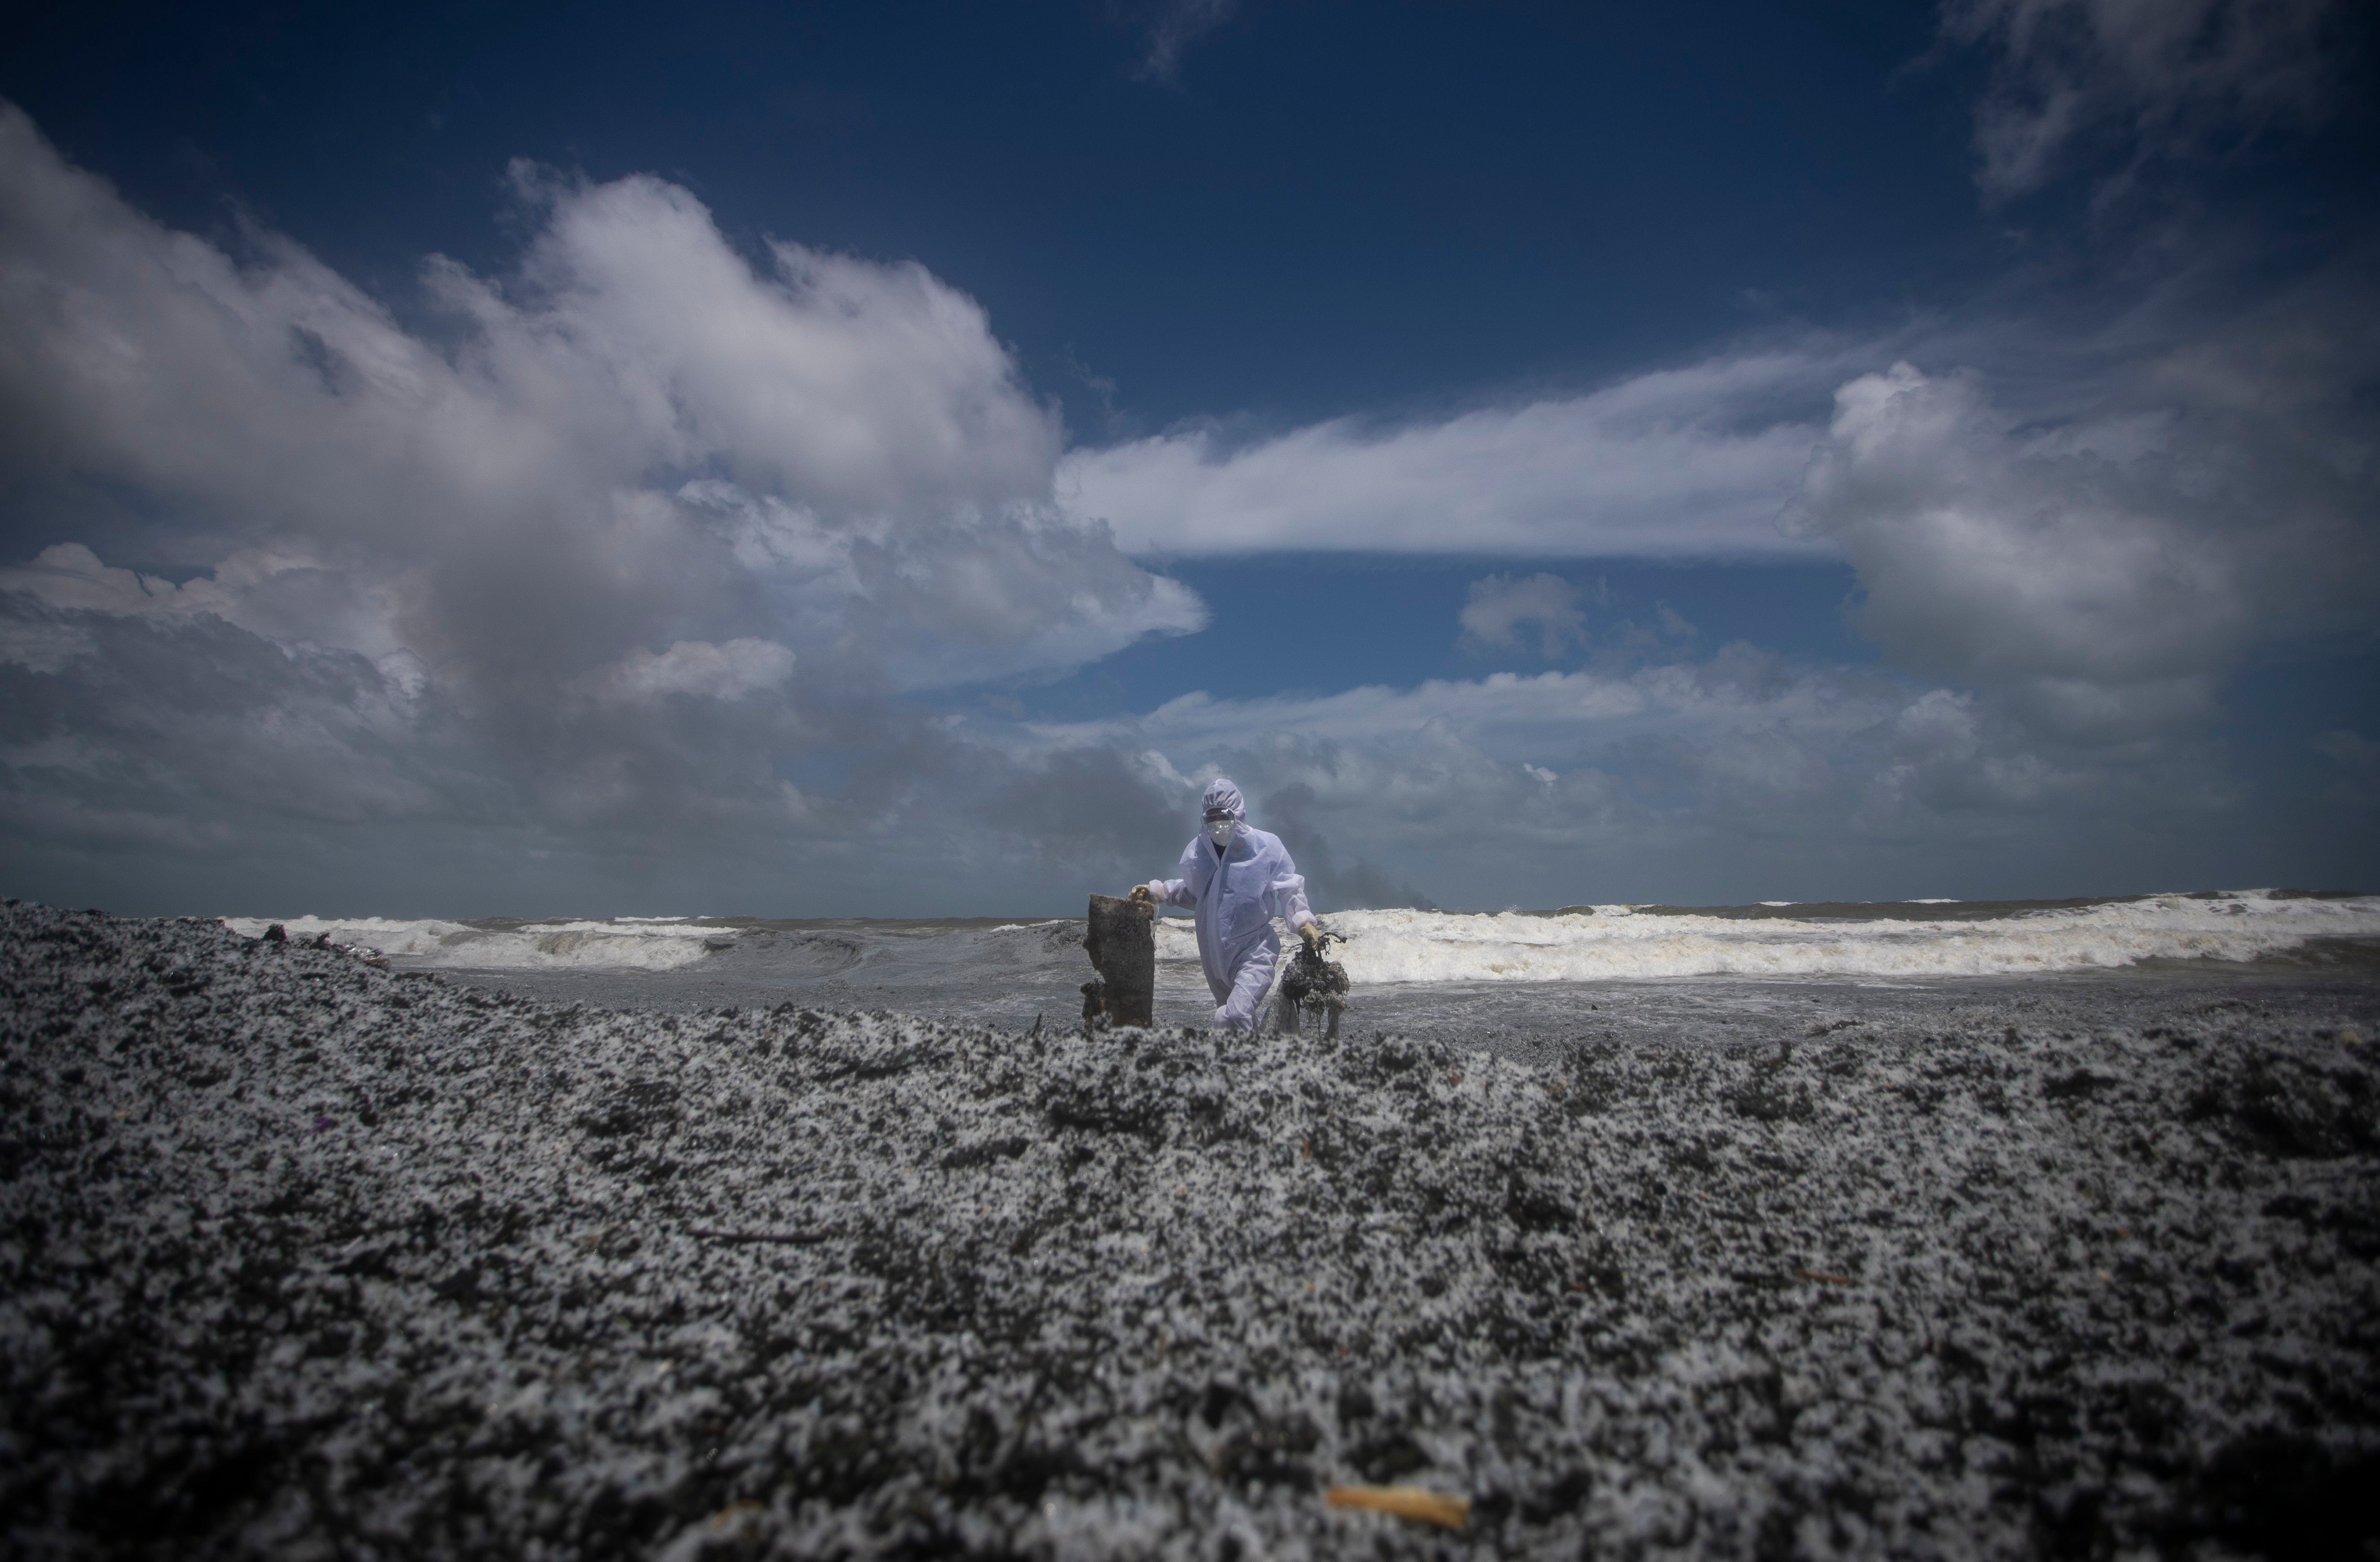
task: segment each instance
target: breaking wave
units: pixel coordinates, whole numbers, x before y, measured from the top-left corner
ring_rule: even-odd
[[[334,945],[366,946],[416,967],[482,969],[620,969],[671,970],[701,961],[716,950],[732,946],[735,934],[714,922],[686,918],[631,918],[519,922],[498,918],[474,922],[374,918],[326,919],[310,916],[280,919],[290,940],[311,940],[326,935]],[[225,925],[248,937],[261,937],[272,923],[266,918],[226,917]]]
[[[2339,940],[2380,949],[2380,896],[2307,896],[2287,891],[2243,890],[2068,902],[1912,902],[1692,908],[1614,905],[1488,914],[1388,910],[1326,913],[1326,921],[1351,939],[1335,953],[1357,985],[1550,983],[1702,976],[1925,978],[2050,973],[2180,961],[2252,962]],[[1048,969],[1074,983],[1082,962],[1079,921],[909,920],[768,921],[750,917],[449,920],[283,918],[288,938],[373,948],[414,968],[674,972],[724,954],[744,977],[796,981],[866,971],[869,982],[972,982]],[[1190,920],[1171,914],[1159,923],[1160,986],[1200,985]],[[252,938],[265,931],[267,919],[237,916],[226,924]]]
[[[1357,984],[1587,981],[1703,975],[1925,977],[2010,975],[2129,966],[2150,961],[2204,960],[2244,962],[2288,952],[2316,940],[2380,938],[2380,897],[2316,898],[2241,891],[2053,906],[1982,908],[1964,917],[1958,902],[1904,902],[1798,915],[1791,905],[1704,911],[1602,906],[1550,914],[1469,914],[1394,910],[1342,913],[1326,919],[1353,936],[1340,957]]]

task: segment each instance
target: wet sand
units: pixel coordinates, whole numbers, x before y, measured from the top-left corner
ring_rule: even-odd
[[[213,923],[119,920],[15,904],[0,912],[6,1055],[0,1171],[0,1492],[12,1553],[31,1556],[2365,1556],[2380,1475],[2380,1086],[2373,984],[2359,972],[1849,989],[1820,983],[1615,987],[1568,1024],[1353,1023],[1339,1044],[1174,1029],[1083,1036],[1058,993],[1040,1029],[794,1005],[595,1008],[242,938]],[[1405,1482],[1469,1499],[1459,1530],[1327,1506],[1326,1485]]]

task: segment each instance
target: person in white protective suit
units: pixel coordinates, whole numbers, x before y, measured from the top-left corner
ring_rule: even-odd
[[[1135,887],[1131,898],[1192,909],[1202,966],[1216,1001],[1216,1026],[1252,1032],[1278,964],[1281,941],[1271,924],[1277,914],[1309,943],[1320,935],[1319,924],[1308,905],[1304,881],[1280,838],[1245,824],[1244,797],[1232,781],[1218,778],[1205,789],[1203,829],[1183,849],[1178,878]]]

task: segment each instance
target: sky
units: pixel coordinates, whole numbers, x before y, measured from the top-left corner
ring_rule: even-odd
[[[1816,0],[1805,5],[1333,5],[1316,0],[1016,0],[1000,6],[995,5],[48,7],[0,55],[0,890],[130,914],[1056,915],[1171,867],[1218,773],[1295,853],[1319,907],[2042,897],[2267,886],[2380,888],[2380,227],[2374,18],[2345,0]]]

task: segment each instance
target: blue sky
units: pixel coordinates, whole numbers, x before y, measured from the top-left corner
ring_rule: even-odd
[[[1087,435],[1103,434],[1083,371],[1117,381],[1119,410],[1135,427],[1220,414],[1303,418],[1507,393],[1522,381],[1590,381],[1767,320],[1923,309],[1972,285],[2000,257],[1967,185],[1974,61],[1956,54],[1918,71],[1937,28],[1923,6],[1704,8],[1244,6],[1186,42],[1171,79],[1144,73],[1155,12],[1086,5],[438,8],[393,12],[70,13],[19,55],[9,92],[48,132],[167,223],[207,230],[237,202],[396,299],[423,251],[500,271],[514,247],[497,214],[505,162],[522,156],[598,178],[654,172],[693,189],[736,243],[774,236],[880,258],[916,259],[986,304],[1038,390],[1064,397]]]
[[[708,911],[911,914],[1057,911],[1170,862],[1205,776],[1228,769],[1304,856],[1326,904],[2037,895],[2375,879],[2380,733],[2371,25],[2346,4],[2025,0],[1650,7],[1082,3],[1014,6],[52,8],[0,63],[0,873],[11,893],[128,910],[437,914]]]

